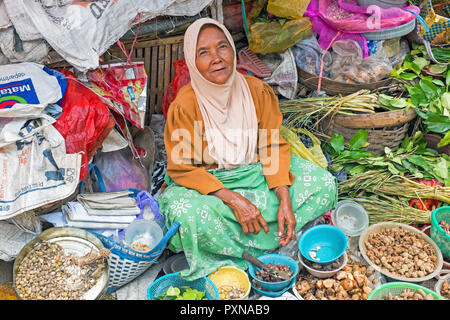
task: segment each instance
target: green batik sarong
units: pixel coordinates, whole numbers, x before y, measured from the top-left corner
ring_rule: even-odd
[[[244,250],[256,256],[271,252],[279,247],[277,232],[278,231],[277,216],[279,202],[274,192],[269,189],[262,171],[262,163],[257,163],[230,170],[207,170],[223,183],[225,187],[238,193],[245,197],[258,207],[262,215],[268,224],[270,232],[266,234],[262,228],[258,235],[250,234],[244,234],[232,210],[217,197],[210,195],[204,195],[195,190],[177,185],[166,175],[165,180],[168,186],[158,199],[161,214],[165,216],[168,227],[175,221],[181,222],[179,230],[170,240],[168,248],[175,252],[183,251],[191,268],[181,271],[180,275],[187,280],[193,280],[205,276],[226,265],[233,265],[244,270],[248,268],[248,263],[241,256]],[[304,159],[296,157],[291,157],[291,171],[295,176],[295,180],[289,191],[297,223],[296,232],[307,223],[334,208],[337,201],[337,181],[329,172]]]

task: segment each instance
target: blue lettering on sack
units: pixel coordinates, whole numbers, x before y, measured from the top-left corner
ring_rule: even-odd
[[[18,103],[25,104],[39,104],[40,102],[35,91],[31,78],[27,78],[20,81],[12,82],[7,83],[0,85],[0,109],[11,108],[14,104]]]

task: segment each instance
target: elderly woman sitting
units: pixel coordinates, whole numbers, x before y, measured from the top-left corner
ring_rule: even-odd
[[[167,187],[158,199],[161,212],[169,225],[175,221],[181,222],[179,232],[171,238],[169,249],[176,252],[184,251],[190,268],[182,271],[180,276],[191,280],[207,275],[224,265],[233,265],[246,270],[249,264],[242,258],[243,250],[257,256],[287,245],[294,237],[294,233],[308,222],[332,209],[337,202],[337,186],[335,178],[327,171],[303,159],[290,156],[290,146],[279,134],[282,118],[277,98],[270,86],[257,78],[236,72],[236,52],[231,35],[223,25],[209,18],[202,18],[193,23],[185,33],[184,44],[185,59],[190,72],[191,82],[182,88],[169,108],[165,129],[165,144],[167,155],[167,173],[165,180]]]

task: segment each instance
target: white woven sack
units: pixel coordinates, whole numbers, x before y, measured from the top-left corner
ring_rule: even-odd
[[[14,33],[13,28],[8,28],[0,32],[0,48],[3,53],[9,61],[9,63],[30,62],[43,63],[47,58],[50,48],[49,44],[43,39],[34,40],[28,41],[22,41],[23,51],[14,51]]]
[[[82,72],[99,67],[99,57],[129,30],[138,13],[146,13],[141,18],[141,22],[154,17],[168,14],[191,15],[199,13],[212,0],[187,0],[183,1],[177,0],[101,0],[89,2],[74,2],[68,5],[63,2],[61,6],[48,7],[38,1],[16,0],[5,0],[7,11],[22,40],[29,40],[37,34],[30,30],[34,27],[51,46],[56,51],[68,62]]]
[[[3,0],[5,6],[6,12],[12,24],[16,30],[19,36],[22,41],[28,41],[41,39],[43,38],[34,24],[32,20],[29,15],[25,11],[23,6],[22,1],[14,0]]]
[[[56,120],[42,112],[47,105],[59,101],[62,97],[62,90],[57,78],[44,71],[44,66],[33,63],[20,63],[0,66],[0,108],[0,132],[0,220],[9,219],[19,214],[66,198],[74,193],[79,181],[81,154],[66,154],[65,139],[52,125]]]
[[[12,26],[12,24],[7,13],[5,5],[3,1],[4,0],[0,0],[0,29],[8,28]]]

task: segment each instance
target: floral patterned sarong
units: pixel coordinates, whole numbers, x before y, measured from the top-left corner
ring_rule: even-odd
[[[240,167],[232,170],[207,170],[215,176],[229,189],[239,193],[258,207],[262,215],[268,224],[270,232],[266,235],[262,228],[258,235],[250,234],[244,234],[232,210],[217,197],[210,195],[204,195],[195,190],[190,189],[177,185],[166,175],[165,180],[168,186],[158,199],[161,214],[165,216],[167,225],[171,225],[175,220],[181,223],[179,230],[171,239],[168,248],[175,252],[184,251],[190,268],[182,271],[180,275],[187,280],[193,280],[216,271],[220,266],[233,265],[244,270],[248,268],[248,262],[241,258],[243,250],[257,256],[271,252],[279,247],[277,233],[278,229],[277,214],[279,202],[274,192],[269,189],[262,171],[261,163],[257,163]],[[329,172],[304,159],[297,157],[291,157],[291,166],[290,170],[295,176],[294,184],[288,188],[297,222],[296,232],[308,222],[331,210],[337,204],[337,181]]]

